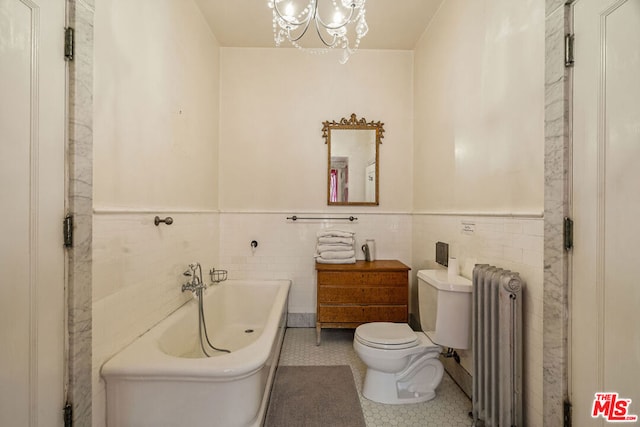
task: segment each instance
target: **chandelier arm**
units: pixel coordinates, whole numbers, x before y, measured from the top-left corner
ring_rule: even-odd
[[[344,27],[350,23],[354,13],[355,8],[356,7],[352,6],[350,8],[350,12],[349,16],[345,19],[343,23],[334,25],[327,24],[323,21],[319,15],[319,13],[316,13],[316,22],[319,22],[322,27],[329,30],[336,30]]]
[[[307,19],[305,23],[304,29],[300,34],[300,35],[294,38],[292,38],[290,29],[287,30],[288,39],[293,42],[297,42],[298,41],[304,36],[308,29],[310,25],[311,20]]]
[[[304,21],[291,20],[286,17],[282,14],[278,8],[277,4],[278,3],[274,0],[273,5],[273,10],[276,12],[277,16],[285,22],[291,25],[296,26],[300,26],[304,24],[308,24],[309,23],[311,18],[311,14],[308,14]],[[317,0],[312,0],[311,2],[314,6],[315,9],[317,9]]]
[[[327,42],[324,37],[322,33],[318,24],[319,21],[321,25],[322,23],[321,18],[320,20],[319,14],[316,14],[314,18],[314,19],[316,23],[315,28],[316,26],[316,31],[322,43],[326,46],[330,48],[336,47],[335,46],[338,40],[336,34],[333,34],[331,43]]]

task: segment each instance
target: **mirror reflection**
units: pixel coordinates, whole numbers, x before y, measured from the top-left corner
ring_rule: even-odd
[[[378,205],[379,169],[379,162],[378,147],[383,136],[383,122],[367,122],[365,118],[357,119],[356,115],[352,114],[350,119],[343,118],[338,122],[323,122],[323,136],[328,146],[328,205]]]

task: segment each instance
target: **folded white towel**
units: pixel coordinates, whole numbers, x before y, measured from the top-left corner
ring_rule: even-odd
[[[321,244],[317,245],[317,252],[330,251],[343,251],[354,250],[354,246],[350,244]]]
[[[319,257],[326,259],[346,259],[350,258],[355,257],[355,251],[353,250],[349,250],[345,251],[324,251],[319,253]]]
[[[318,263],[331,264],[352,264],[356,263],[356,258],[354,257],[346,259],[328,259],[321,257],[317,257],[316,260]]]
[[[346,238],[353,237],[355,233],[351,231],[345,230],[326,229],[328,230],[321,230],[317,232],[317,237],[342,237]]]
[[[325,244],[334,244],[338,243],[347,244],[354,244],[354,240],[353,237],[319,237],[318,239],[318,243]]]

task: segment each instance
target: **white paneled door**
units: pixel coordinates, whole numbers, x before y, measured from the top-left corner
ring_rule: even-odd
[[[64,209],[65,171],[65,65],[63,55],[65,0],[0,0],[0,206],[2,210],[0,231],[0,426],[61,426],[64,389],[64,258],[62,232]]]
[[[571,311],[571,393],[573,426],[600,426],[612,422],[632,422],[640,413],[640,0],[578,0],[574,6],[575,50],[573,111],[573,188],[574,246],[572,258]]]

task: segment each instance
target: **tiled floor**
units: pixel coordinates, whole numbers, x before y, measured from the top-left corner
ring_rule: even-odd
[[[359,395],[367,427],[386,427],[390,426],[407,427],[441,426],[446,427],[469,427],[472,423],[467,413],[471,410],[471,402],[446,373],[436,392],[436,398],[426,403],[397,405],[387,405],[370,401]],[[322,330],[322,341],[320,346],[316,346],[315,328],[289,328],[286,332],[279,363],[281,365],[349,365],[352,369],[357,389],[360,394],[366,368],[355,353],[352,346],[353,330],[329,329]]]

